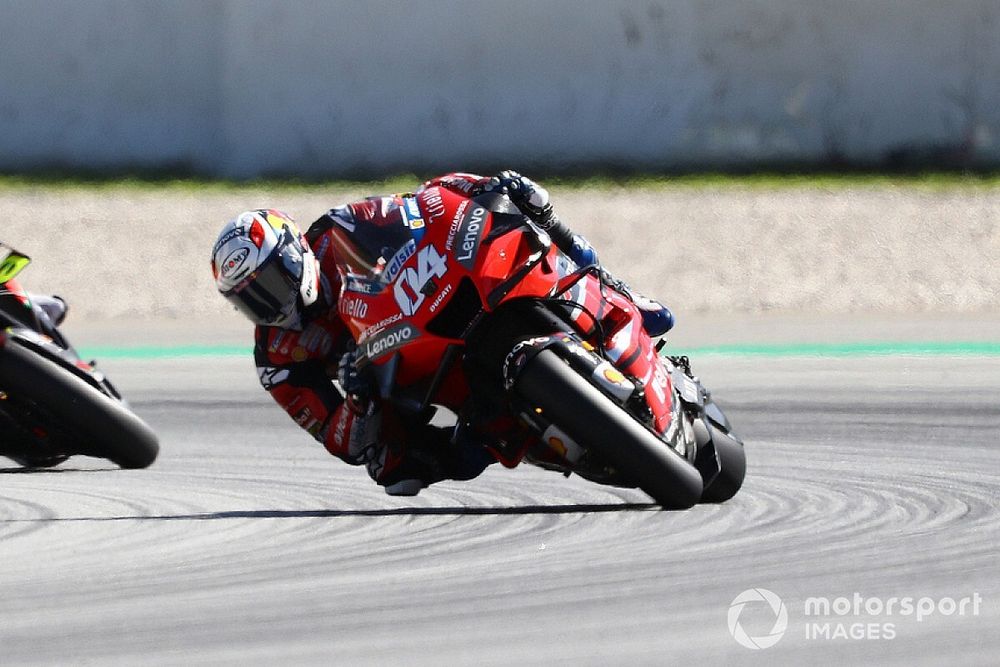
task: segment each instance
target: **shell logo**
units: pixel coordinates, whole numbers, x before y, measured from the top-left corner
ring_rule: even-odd
[[[604,370],[603,375],[605,379],[614,384],[619,385],[624,383],[626,379],[625,377],[621,372],[614,368],[608,368]]]
[[[567,454],[567,448],[563,441],[559,438],[551,435],[548,439],[548,443],[551,448],[563,457]]]

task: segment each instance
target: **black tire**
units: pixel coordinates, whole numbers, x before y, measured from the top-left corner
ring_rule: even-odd
[[[705,503],[722,503],[732,498],[740,489],[744,480],[746,472],[746,459],[744,447],[740,441],[713,425],[709,425],[712,442],[714,446],[720,467],[719,473],[703,491],[701,502]]]
[[[107,396],[63,367],[25,347],[12,338],[8,338],[0,353],[0,388],[13,399],[28,401],[41,406],[58,420],[57,427],[66,432],[79,436],[79,453],[106,458],[123,468],[145,468],[154,462],[159,452],[158,440],[151,428],[119,402]]]
[[[513,391],[532,406],[541,409],[543,414],[578,443],[606,459],[665,509],[686,509],[696,504],[702,496],[703,486],[701,476],[693,466],[584,378],[575,372],[551,350],[542,350],[520,372]]]

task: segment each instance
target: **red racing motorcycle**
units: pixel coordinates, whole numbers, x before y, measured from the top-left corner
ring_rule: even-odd
[[[700,502],[724,502],[737,493],[745,476],[745,450],[722,411],[691,370],[687,358],[663,356],[641,325],[641,314],[630,299],[611,285],[597,266],[578,267],[555,247],[547,233],[520,212],[507,196],[490,192],[470,199],[444,188],[432,187],[418,194],[399,197],[403,213],[399,225],[359,229],[350,234],[334,227],[336,254],[343,287],[338,307],[359,346],[358,366],[370,366],[383,399],[405,413],[429,418],[440,405],[456,414],[460,428],[470,429],[500,462],[511,468],[523,461],[600,483],[641,489],[666,509],[688,508]]]

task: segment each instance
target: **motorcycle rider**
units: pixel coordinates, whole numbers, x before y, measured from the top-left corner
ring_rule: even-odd
[[[298,424],[324,445],[330,453],[353,465],[365,465],[370,476],[390,495],[414,495],[430,484],[444,479],[465,480],[476,477],[495,459],[461,427],[436,427],[379,401],[370,376],[358,370],[356,345],[338,311],[341,279],[337,269],[337,234],[363,235],[374,227],[400,226],[402,196],[376,196],[333,208],[314,222],[303,236],[290,217],[273,209],[246,211],[224,226],[212,250],[212,269],[219,292],[256,325],[254,357],[261,384]],[[547,232],[558,247],[580,266],[597,264],[596,252],[583,237],[575,234],[554,216],[546,189],[513,171],[504,171],[491,178],[456,172],[427,181],[416,192],[439,186],[470,197],[487,191],[507,194],[519,209]],[[665,306],[631,293],[623,282],[612,281],[632,298],[643,315],[644,325],[651,337],[661,335],[673,326],[673,315]],[[330,382],[336,377],[346,397]]]

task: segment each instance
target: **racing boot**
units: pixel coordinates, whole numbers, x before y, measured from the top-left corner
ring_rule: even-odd
[[[673,314],[669,308],[655,300],[640,295],[635,292],[623,281],[615,279],[605,268],[601,267],[602,279],[612,287],[626,295],[638,308],[643,322],[643,327],[652,339],[665,334],[673,328],[675,322]],[[577,233],[573,238],[573,244],[568,255],[579,267],[594,265],[599,265],[596,252],[586,239]]]
[[[421,438],[405,448],[401,458],[391,463],[391,468],[377,480],[388,496],[416,496],[422,489],[443,480],[467,481],[477,477],[492,463],[496,463],[496,459],[483,447],[479,444],[471,430],[460,427],[439,427],[427,425],[422,428]]]

